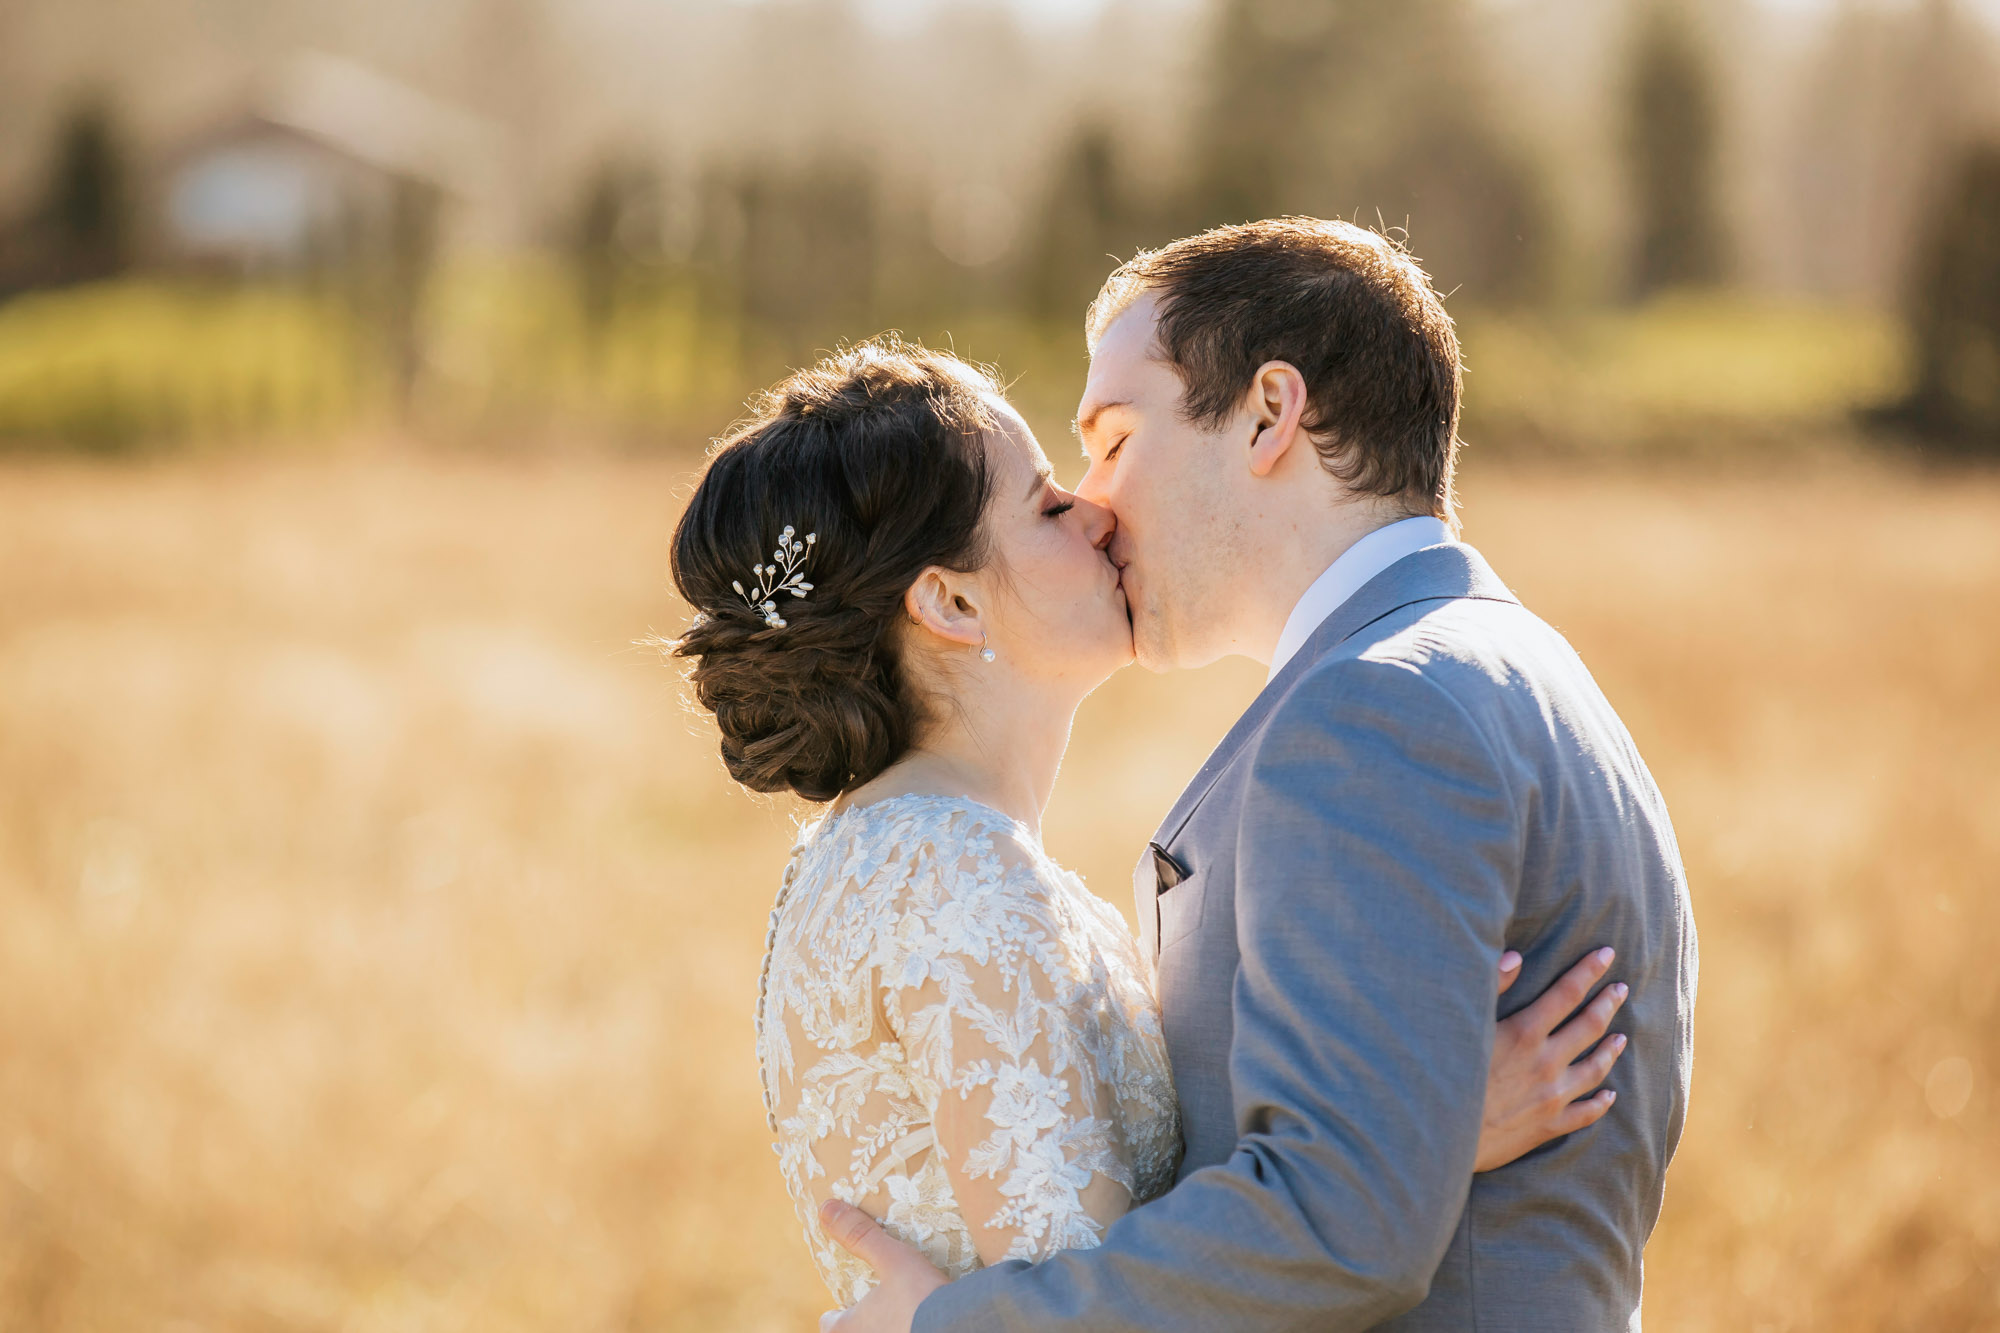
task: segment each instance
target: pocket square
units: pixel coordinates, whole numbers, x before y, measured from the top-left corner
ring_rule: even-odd
[[[1154,860],[1157,876],[1158,891],[1164,893],[1186,880],[1191,872],[1156,842],[1149,845]]]

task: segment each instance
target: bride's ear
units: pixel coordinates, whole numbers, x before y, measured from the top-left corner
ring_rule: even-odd
[[[985,629],[980,608],[973,600],[973,591],[956,572],[932,566],[924,571],[905,593],[904,609],[914,628],[925,630],[951,643],[972,646],[985,642]]]

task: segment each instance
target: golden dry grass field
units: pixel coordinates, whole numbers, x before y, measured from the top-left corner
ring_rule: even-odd
[[[11,1332],[808,1330],[823,1304],[768,1148],[755,1081],[749,1016],[765,917],[798,808],[732,790],[667,670],[634,640],[681,625],[663,571],[687,462],[466,460],[380,450],[312,460],[214,457],[113,466],[17,462],[0,467],[0,1328]],[[1570,635],[1628,721],[1667,794],[1688,860],[1703,948],[1694,1107],[1651,1251],[1646,1316],[1652,1330],[1960,1330],[2000,1324],[2000,476],[1920,473],[1852,459],[1728,471],[1477,468],[1467,482],[1467,532],[1532,606]],[[1049,848],[1125,909],[1130,858],[1260,675],[1235,663],[1178,679],[1127,672],[1087,704],[1048,828]]]

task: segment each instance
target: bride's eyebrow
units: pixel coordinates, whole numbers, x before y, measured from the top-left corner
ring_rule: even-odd
[[[1036,472],[1032,478],[1028,489],[1024,498],[1033,500],[1041,489],[1053,479],[1053,467],[1045,467]]]

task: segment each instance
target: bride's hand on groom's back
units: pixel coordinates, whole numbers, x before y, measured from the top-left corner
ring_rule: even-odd
[[[1601,1084],[1627,1043],[1622,1033],[1600,1041],[1628,991],[1623,982],[1605,987],[1581,1014],[1574,1012],[1612,964],[1613,950],[1604,947],[1583,958],[1534,1002],[1497,1024],[1474,1171],[1488,1171],[1513,1161],[1537,1146],[1592,1124],[1609,1111],[1617,1095],[1610,1089],[1587,1095]],[[1511,951],[1502,957],[1498,989],[1503,995],[1520,975],[1520,957]]]

